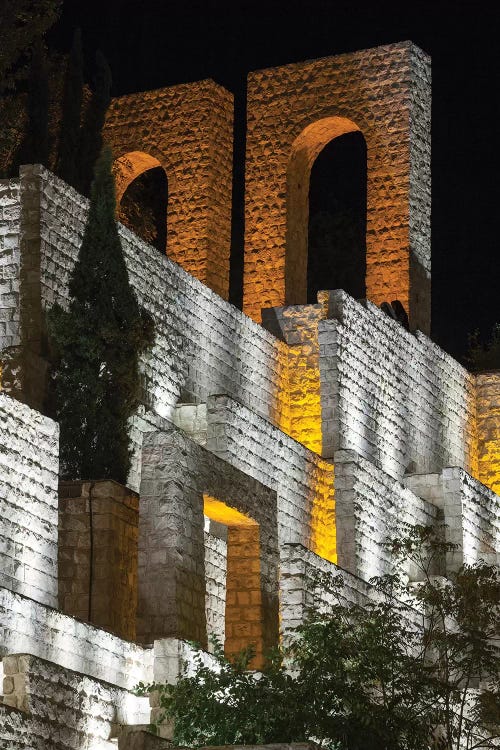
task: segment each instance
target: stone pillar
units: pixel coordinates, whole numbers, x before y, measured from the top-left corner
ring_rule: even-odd
[[[255,320],[260,321],[262,308],[306,303],[307,286],[308,191],[311,169],[318,155],[330,141],[348,132],[361,131],[367,144],[367,262],[366,281],[367,297],[379,306],[383,301],[400,300],[409,313],[411,327],[428,333],[430,326],[430,128],[431,99],[429,58],[411,42],[402,43],[253,72],[248,76],[246,179],[244,311]]]
[[[136,635],[138,527],[139,498],[137,494],[113,481],[106,480],[97,482],[67,481],[60,482],[59,504],[59,605],[63,612],[89,622],[128,640],[134,640]]]
[[[188,439],[179,432],[167,433],[149,433],[144,437],[141,488],[141,510],[139,522],[139,591],[137,635],[141,642],[151,643],[156,639],[172,637],[199,642],[205,648],[207,644],[205,601],[204,528],[203,498],[186,486],[190,474],[189,459],[182,447]]]
[[[204,80],[146,92],[140,92],[113,99],[107,114],[104,137],[114,150],[118,200],[133,180],[149,168],[160,166],[164,168],[168,182],[167,233],[167,255],[223,298],[228,298],[231,227],[233,113],[233,95],[214,81]]]
[[[478,477],[480,481],[496,493],[500,495],[500,371],[490,371],[476,374],[476,402],[478,445]]]

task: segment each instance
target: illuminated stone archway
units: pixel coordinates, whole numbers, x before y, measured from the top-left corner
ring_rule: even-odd
[[[309,188],[311,169],[317,157],[327,144],[339,136],[361,130],[354,122],[344,117],[333,116],[319,120],[307,126],[293,143],[287,171],[287,214],[285,284],[285,304],[306,303],[307,291],[308,222],[309,216]]]
[[[129,186],[135,179],[148,170],[157,167],[162,167],[161,161],[150,154],[139,151],[132,151],[123,155],[115,160],[113,166],[113,172],[115,180],[117,205],[119,204],[125,192]]]
[[[119,201],[131,181],[147,170],[161,165],[168,177],[168,217],[167,256],[227,300],[229,291],[229,264],[231,236],[232,155],[233,123],[233,95],[211,80],[206,80],[126,95],[113,99],[107,113],[103,139],[111,146],[116,160],[117,196]]]
[[[367,148],[366,294],[375,304],[398,299],[408,311],[411,328],[430,332],[430,121],[431,107],[429,58],[410,41],[353,53],[253,72],[248,77],[245,220],[244,311],[255,320],[261,321],[261,309],[306,302],[306,258],[307,206],[305,194],[308,189],[311,164],[324,146],[334,138],[356,129],[362,132]],[[293,175],[302,177],[301,182],[292,180]],[[287,217],[296,214],[291,225]]]

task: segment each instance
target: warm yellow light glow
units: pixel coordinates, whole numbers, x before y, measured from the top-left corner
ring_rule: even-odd
[[[311,479],[312,506],[311,511],[311,528],[310,549],[319,556],[333,563],[337,563],[335,514],[334,485],[334,469],[332,464],[326,461],[320,461],[316,474]]]
[[[212,520],[230,526],[258,526],[257,522],[248,516],[218,500],[208,495],[204,495],[204,514]]]
[[[478,445],[477,467],[477,478],[497,494],[500,494],[500,371],[495,371],[480,373],[476,375],[477,438]]]
[[[227,549],[226,601],[225,620],[225,652],[229,655],[233,655],[250,645],[255,648],[255,657],[250,664],[252,668],[261,668],[263,661],[263,625],[260,547],[260,528],[258,523],[247,515],[208,495],[204,495],[204,514],[214,521],[228,526]]]

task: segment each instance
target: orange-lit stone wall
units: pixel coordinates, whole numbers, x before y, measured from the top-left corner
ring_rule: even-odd
[[[105,126],[105,139],[113,147],[118,198],[120,199],[130,182],[146,170],[160,165],[165,169],[168,181],[167,255],[224,298],[228,297],[231,218],[233,106],[233,95],[210,79],[121,97],[112,101]]]
[[[478,445],[478,469],[477,478],[484,484],[496,493],[500,495],[500,371],[490,371],[476,374],[476,398]]]
[[[428,332],[430,324],[430,67],[428,58],[412,43],[401,43],[355,53],[253,72],[248,77],[245,238],[244,311],[256,320],[260,320],[261,308],[304,303],[306,299],[308,189],[311,166],[323,147],[335,137],[354,130],[362,131],[367,144],[367,297],[377,304],[398,298],[410,312],[411,326]]]

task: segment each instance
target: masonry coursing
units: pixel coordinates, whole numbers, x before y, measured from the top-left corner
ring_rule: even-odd
[[[139,681],[177,679],[182,660],[192,664],[192,652],[184,639],[222,638],[229,651],[254,641],[258,654],[302,621],[309,606],[328,607],[330,595],[317,583],[317,574],[344,575],[346,601],[361,602],[374,595],[366,580],[393,568],[382,543],[405,523],[448,524],[446,536],[458,546],[445,562],[449,572],[465,561],[499,561],[500,513],[496,491],[500,474],[500,374],[471,375],[416,328],[428,326],[430,271],[430,71],[428,58],[410,42],[372,50],[250,74],[245,305],[255,320],[266,305],[282,305],[264,313],[262,326],[226,302],[228,272],[230,96],[211,81],[125,97],[113,103],[107,128],[119,156],[146,151],[168,169],[187,172],[172,179],[167,258],[119,225],[129,277],[139,301],[154,317],[156,336],[154,349],[142,357],[142,404],[129,426],[134,452],[128,487],[112,491],[96,477],[75,477],[79,492],[58,492],[58,426],[42,414],[46,390],[45,313],[55,302],[68,305],[68,281],[83,235],[89,202],[42,166],[23,166],[19,179],[0,182],[0,344],[3,372],[0,399],[0,655],[4,657],[6,705],[0,707],[0,748],[57,747],[108,749],[125,724],[147,724],[153,713],[129,693]],[[291,147],[317,118],[353,118],[362,128],[369,146],[368,301],[356,301],[341,291],[319,292],[317,304],[284,306],[287,297],[285,246],[294,249],[285,197],[294,176],[286,171]],[[412,333],[391,319],[374,304],[397,298],[409,305]],[[99,575],[100,628],[85,622],[92,566]],[[91,540],[89,489],[95,479],[97,534]],[[185,112],[195,125],[210,115],[200,132],[175,131]],[[229,511],[226,520],[207,517],[207,497]],[[191,178],[200,180],[187,211],[181,200]],[[154,153],[155,122],[162,120],[163,146]],[[303,140],[308,169],[314,153]],[[374,202],[391,184],[390,200]],[[292,230],[305,218],[299,212],[291,218]],[[163,123],[161,114],[168,104],[173,112]],[[34,711],[23,715],[30,695]]]

